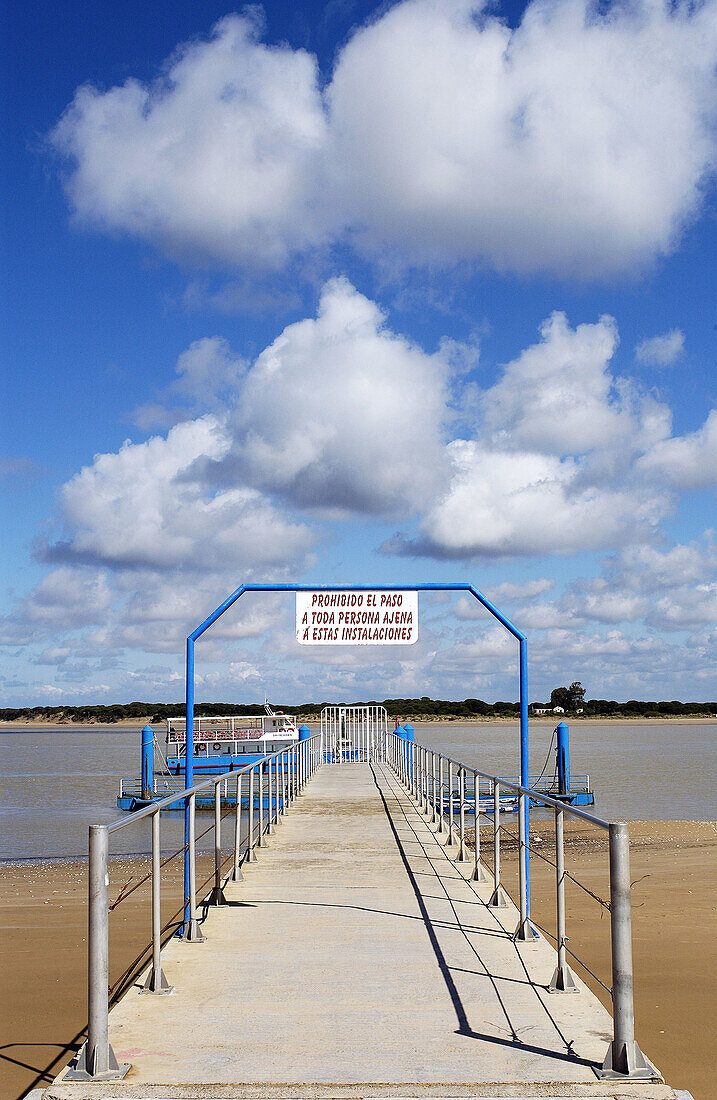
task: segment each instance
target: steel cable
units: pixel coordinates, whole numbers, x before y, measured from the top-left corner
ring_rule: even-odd
[[[126,889],[134,882],[135,874],[130,878],[121,889],[115,901],[109,904],[109,911],[113,911],[118,905],[128,897],[145,882],[151,878],[151,871],[149,871],[130,889]],[[167,865],[173,859],[177,856],[187,851],[188,845],[186,843],[160,863],[161,868]],[[207,828],[195,838],[195,843],[214,829],[213,821]],[[232,813],[235,812],[231,806],[219,816],[222,821]]]

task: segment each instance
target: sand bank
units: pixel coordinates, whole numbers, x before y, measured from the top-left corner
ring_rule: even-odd
[[[717,971],[717,822],[670,821],[664,822],[630,821],[633,941],[636,1033],[638,1042],[672,1087],[689,1089],[697,1100],[717,1099],[717,1030],[714,1023],[717,1006],[717,991],[711,976]],[[570,879],[566,887],[568,948],[606,985],[611,986],[609,911]],[[565,870],[601,899],[609,900],[607,834],[588,825],[566,819]],[[530,845],[536,853],[531,860],[532,917],[549,934],[555,933],[555,871],[537,855],[554,860],[552,815],[534,816]],[[517,897],[517,846],[508,834],[503,844],[505,882],[512,896]],[[609,994],[573,957],[568,962],[610,1009]],[[490,865],[492,821],[482,831],[485,862]],[[514,834],[517,829],[516,815],[506,815],[505,828]]]
[[[714,974],[717,931],[717,822],[632,822],[630,827],[633,844],[632,867],[637,1030],[640,1044],[674,1087],[690,1089],[696,1100],[714,1100],[717,1053],[714,1019],[717,998],[709,975]],[[84,864],[74,860],[0,863],[0,933],[4,945],[3,992],[1,1004],[0,1097],[15,1100],[31,1088],[50,1081],[80,1043],[86,1019],[86,881]],[[568,891],[570,948],[609,985],[609,916],[597,901],[572,884]],[[148,885],[142,885],[111,915],[111,983],[115,982],[149,940]],[[600,897],[607,898],[605,839],[582,826],[569,832],[566,867]],[[550,932],[554,926],[553,895],[549,888],[553,870],[538,858],[533,859],[533,911],[536,919]],[[146,860],[119,859],[112,862],[110,896],[115,899],[127,882],[141,878],[149,868]],[[179,900],[179,868],[167,871],[164,913],[165,920],[176,910]],[[532,846],[552,859],[550,820],[533,829]],[[506,849],[506,882],[510,886],[515,876],[515,860]],[[202,858],[201,878],[210,872],[208,856]],[[514,819],[505,826],[515,829]]]

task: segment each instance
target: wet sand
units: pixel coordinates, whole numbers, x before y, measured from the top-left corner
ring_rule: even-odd
[[[717,935],[717,822],[631,822],[637,1037],[642,1047],[673,1087],[689,1089],[697,1100],[713,1100],[717,1097],[714,976]],[[0,1098],[13,1100],[51,1080],[81,1042],[86,1019],[86,876],[82,861],[29,861],[0,864],[0,933],[4,947],[3,993],[0,1005]],[[567,892],[569,948],[609,985],[609,915],[596,900],[571,883]],[[115,983],[149,940],[148,883],[143,884],[111,913],[111,983]],[[606,846],[602,836],[582,827],[568,830],[566,868],[600,897],[608,898]],[[532,861],[534,918],[550,932],[554,930],[553,870],[537,857]],[[146,875],[148,860],[123,858],[112,861],[110,898],[116,898],[123,886]],[[171,864],[165,871],[163,917],[168,920],[180,903],[179,868]],[[552,826],[548,819],[533,828],[532,846],[552,860]],[[515,859],[506,834],[505,882],[511,888],[515,877]],[[202,857],[198,880],[210,874],[209,857]],[[606,1002],[604,990],[573,963]],[[487,857],[490,825],[485,828],[484,843]],[[517,822],[506,819],[506,830],[514,830]]]
[[[697,1100],[717,1100],[717,990],[713,981],[717,968],[717,822],[633,822],[629,823],[631,846],[632,909],[636,1036],[641,1047],[672,1087],[688,1089]],[[611,986],[609,911],[570,879],[566,888],[568,948],[606,985]],[[609,900],[607,834],[588,825],[566,820],[565,869],[601,899]],[[537,924],[551,935],[555,933],[555,870],[537,856],[554,860],[552,815],[531,823],[531,913]],[[513,898],[517,897],[517,846],[508,834],[502,846],[504,856],[503,879]],[[572,957],[569,964],[611,1010],[610,998],[603,987]],[[492,820],[481,834],[486,865],[491,865]],[[506,815],[506,833],[517,832],[516,815]]]

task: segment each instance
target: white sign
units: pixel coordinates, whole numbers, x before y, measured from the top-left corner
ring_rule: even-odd
[[[296,634],[298,642],[305,645],[401,645],[414,644],[418,639],[418,591],[386,591],[313,591],[296,593]]]

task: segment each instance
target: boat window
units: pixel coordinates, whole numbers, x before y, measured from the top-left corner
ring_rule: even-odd
[[[195,755],[207,755],[207,744],[202,742],[203,743],[198,743],[195,747]]]

